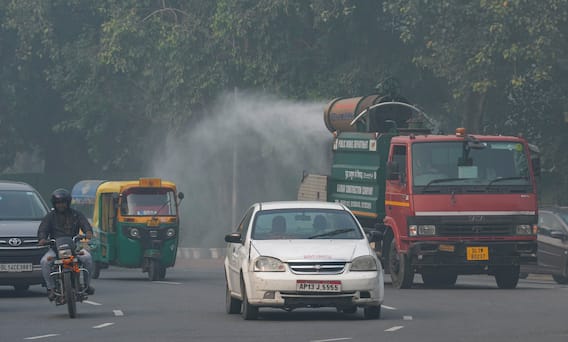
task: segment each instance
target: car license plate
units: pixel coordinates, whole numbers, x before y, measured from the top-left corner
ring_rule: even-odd
[[[0,264],[0,272],[29,272],[33,271],[33,265],[30,263],[8,263],[10,264],[3,263],[5,264]]]
[[[330,281],[308,280],[297,280],[296,289],[299,292],[341,292],[341,281]]]
[[[489,260],[489,256],[488,247],[467,247],[467,260]]]

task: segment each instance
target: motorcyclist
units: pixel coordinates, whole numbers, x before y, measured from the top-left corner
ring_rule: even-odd
[[[79,234],[80,230],[84,232],[88,240],[92,239],[93,231],[91,225],[84,215],[80,212],[71,208],[71,195],[69,191],[65,189],[56,189],[51,196],[51,201],[53,208],[42,220],[39,226],[38,231],[39,245],[45,245],[49,244],[49,239],[56,239],[62,237],[73,237]],[[52,265],[56,255],[53,249],[49,248],[40,261],[44,280],[48,291],[48,297],[51,301],[55,299],[54,286],[54,282],[50,275]],[[82,249],[82,253],[77,256],[79,260],[87,271],[84,280],[87,287],[87,294],[94,294],[94,289],[90,284],[90,277],[92,266],[92,257],[88,251]]]

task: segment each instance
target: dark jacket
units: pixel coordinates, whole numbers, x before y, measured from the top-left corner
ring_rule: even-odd
[[[72,237],[78,235],[81,228],[82,233],[93,232],[92,227],[84,215],[80,212],[69,207],[65,212],[61,213],[58,212],[54,209],[45,216],[39,226],[38,231],[38,237],[40,240],[50,238],[55,239],[61,237]]]

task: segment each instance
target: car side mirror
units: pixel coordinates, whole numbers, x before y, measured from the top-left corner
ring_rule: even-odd
[[[369,241],[372,242],[377,242],[382,240],[384,236],[384,234],[386,230],[386,225],[385,225],[381,223],[376,223],[373,230],[369,228],[365,229],[365,232]]]
[[[178,198],[179,200],[178,205],[181,203],[184,198],[184,194],[183,192],[179,192],[178,194]]]
[[[399,164],[395,161],[389,161],[387,164],[387,179],[390,180],[400,180],[400,175]]]
[[[553,238],[558,239],[564,241],[566,240],[568,236],[563,232],[558,230],[554,230],[550,232],[550,236]]]
[[[228,243],[242,243],[242,238],[241,233],[232,233],[226,235],[224,240]]]

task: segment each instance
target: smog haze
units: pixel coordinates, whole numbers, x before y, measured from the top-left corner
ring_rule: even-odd
[[[157,153],[153,174],[174,182],[185,195],[180,207],[181,219],[181,245],[185,247],[220,247],[224,245],[223,236],[232,231],[248,207],[254,202],[278,200],[295,200],[303,171],[324,174],[329,173],[331,133],[324,127],[323,110],[325,103],[295,102],[260,93],[231,93],[223,95],[202,115],[204,119],[188,128],[182,135],[168,137],[161,151]]]

